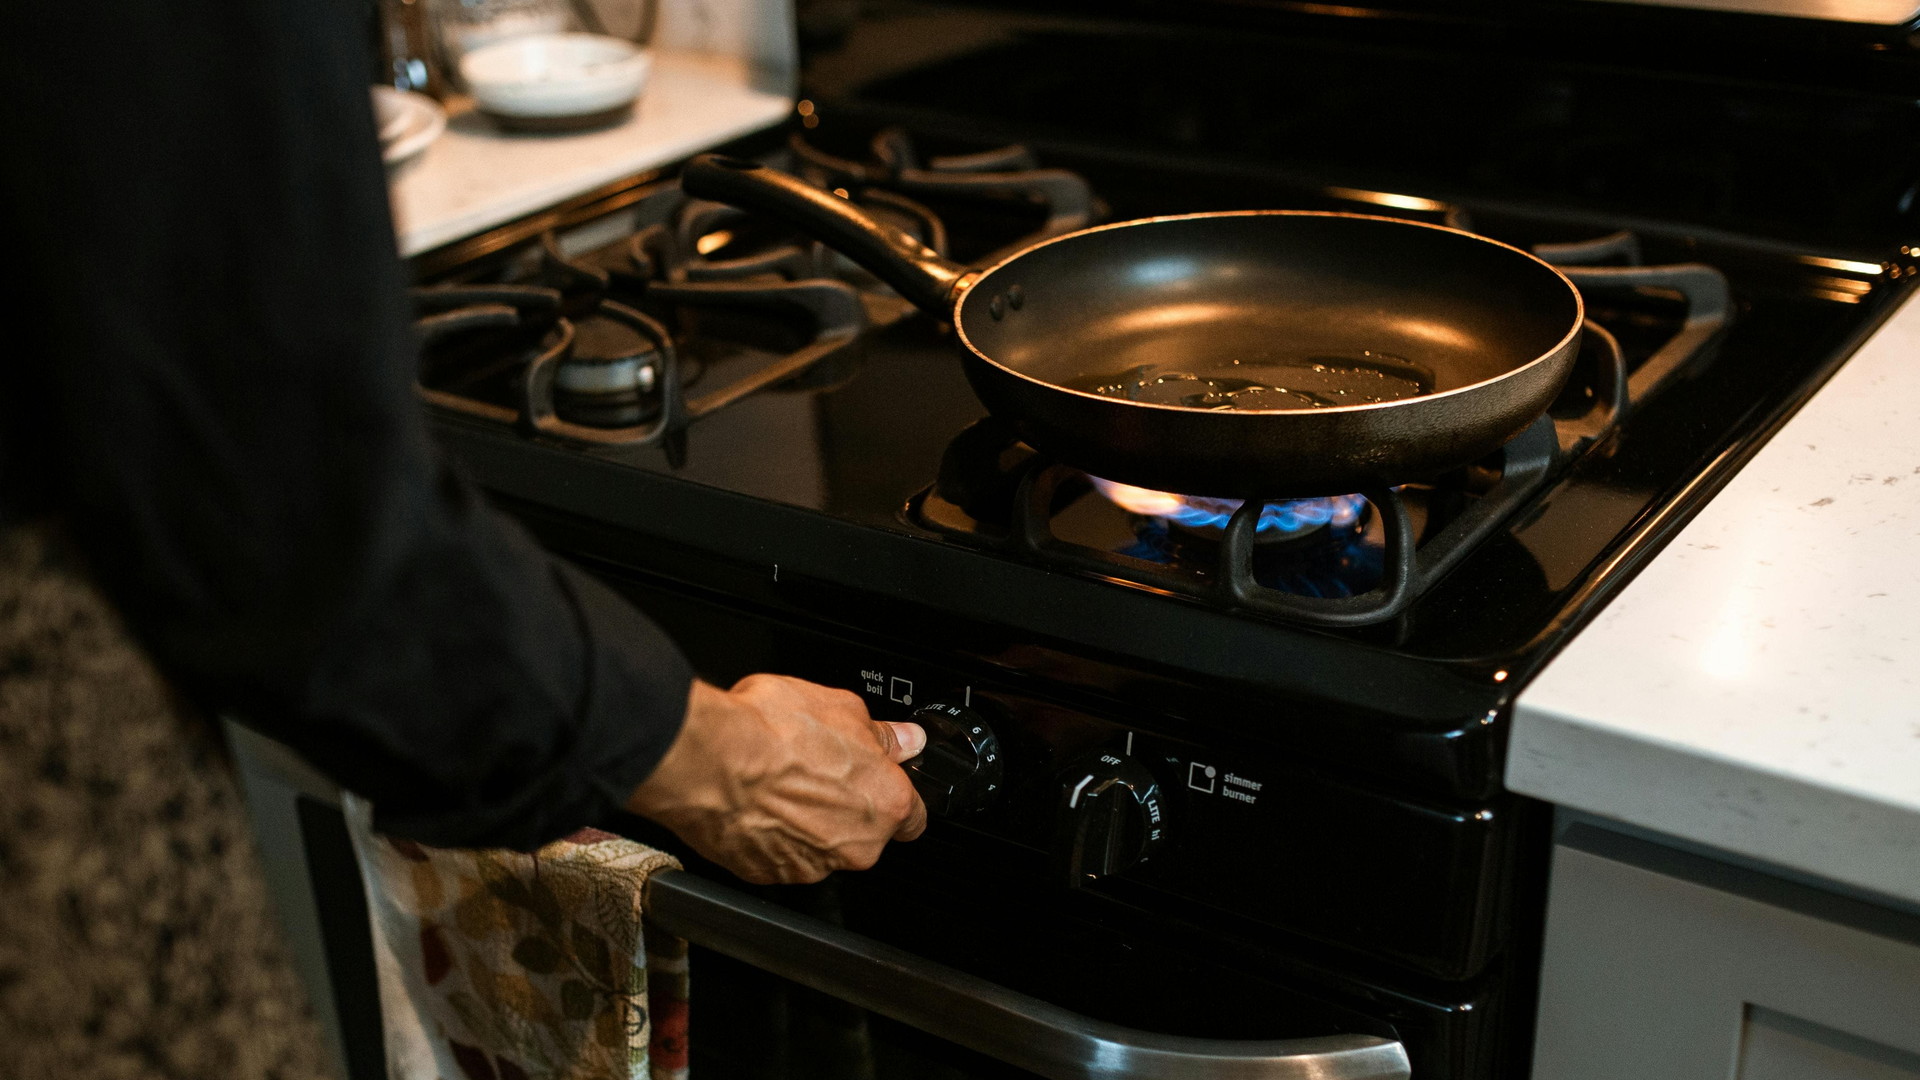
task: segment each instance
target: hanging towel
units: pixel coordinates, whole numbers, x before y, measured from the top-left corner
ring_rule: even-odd
[[[348,795],[344,805],[369,900],[390,1080],[686,1080],[688,979],[686,942],[644,924],[641,900],[648,875],[679,864],[670,856],[636,842],[587,829],[533,852],[435,849],[372,832],[370,804]]]

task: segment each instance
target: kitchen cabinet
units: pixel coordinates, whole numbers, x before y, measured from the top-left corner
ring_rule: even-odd
[[[1544,1080],[1915,1080],[1920,1077],[1920,914],[1843,895],[1577,820],[1565,824],[1554,850],[1533,1075]]]

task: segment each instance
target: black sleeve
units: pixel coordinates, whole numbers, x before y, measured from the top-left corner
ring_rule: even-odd
[[[438,458],[411,390],[411,335],[368,97],[362,5],[344,0],[147,0],[133,4],[8,4],[0,18],[0,112],[7,129],[0,174],[13,263],[29,278],[7,300],[27,349],[0,361],[0,422],[12,428],[10,472],[39,472],[129,624],[179,686],[206,706],[232,710],[375,802],[382,828],[438,845],[531,847],[603,815],[647,775],[677,733],[691,678],[684,659],[658,629],[585,575],[547,556]]]

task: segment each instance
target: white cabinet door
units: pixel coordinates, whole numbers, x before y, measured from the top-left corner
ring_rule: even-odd
[[[1803,886],[1742,887],[1771,879],[1674,852],[1649,860],[1636,856],[1659,848],[1638,840],[1603,838],[1599,830],[1583,826],[1554,850],[1533,1075],[1536,1080],[1920,1080],[1920,918],[1869,909],[1856,900],[1822,896]]]

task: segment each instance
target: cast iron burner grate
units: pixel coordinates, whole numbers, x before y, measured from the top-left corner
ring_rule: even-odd
[[[867,273],[816,242],[730,206],[689,197],[669,183],[638,208],[643,223],[613,242],[572,251],[568,234],[542,234],[531,265],[512,264],[499,281],[435,285],[412,292],[422,355],[418,392],[434,408],[520,429],[524,434],[582,448],[662,447],[674,468],[685,462],[688,429],[699,420],[765,389],[833,382],[851,376],[862,335],[912,310]],[[838,192],[944,255],[949,245],[947,221],[915,196],[934,198],[968,216],[969,232],[1011,251],[1093,222],[1100,208],[1085,181],[1072,172],[1040,168],[1029,150],[1019,146],[921,161],[908,135],[893,129],[876,137],[865,162],[828,155],[795,136],[790,151],[792,170],[820,187]],[[694,391],[705,374],[721,366],[749,372],[719,387]]]
[[[1175,543],[1164,527],[1130,514],[1135,534],[1122,544],[1090,542],[1083,520],[1094,482],[1083,473],[1039,455],[993,419],[977,424],[950,443],[937,482],[908,503],[908,518],[936,531],[1022,559],[1303,624],[1331,628],[1364,626],[1393,620],[1502,524],[1520,512],[1546,482],[1617,429],[1625,414],[1712,347],[1731,312],[1728,285],[1718,270],[1699,264],[1640,267],[1638,240],[1621,232],[1588,242],[1536,247],[1589,294],[1629,290],[1651,301],[1678,299],[1685,311],[1668,339],[1633,365],[1613,332],[1591,318],[1585,325],[1581,359],[1561,401],[1489,458],[1434,482],[1360,492],[1368,507],[1362,520],[1319,543],[1262,544],[1259,519],[1276,500],[1249,500],[1235,510],[1214,544]]]
[[[884,192],[922,204],[936,202],[971,226],[963,231],[966,236],[994,231],[974,228],[996,208],[1015,211],[1033,224],[1005,243],[959,251],[956,257],[976,265],[988,265],[1040,241],[1087,227],[1104,219],[1107,210],[1083,177],[1069,170],[1042,167],[1031,150],[1018,144],[979,152],[921,158],[911,137],[899,128],[886,128],[875,135],[869,145],[867,162],[832,155],[795,134],[788,144],[801,176],[826,190]],[[944,243],[928,244],[943,255],[950,253]]]
[[[685,432],[692,423],[756,392],[797,379],[854,345],[868,325],[866,307],[853,287],[829,279],[687,283],[649,282],[637,298],[615,299],[606,276],[563,258],[548,244],[548,264],[602,283],[583,295],[565,287],[518,283],[438,286],[413,291],[423,354],[419,392],[433,406],[576,446],[623,447],[662,446],[676,465],[685,458]],[[669,326],[691,310],[764,316],[791,329],[801,339],[749,374],[724,385],[690,395],[707,365],[689,357],[689,339]]]

